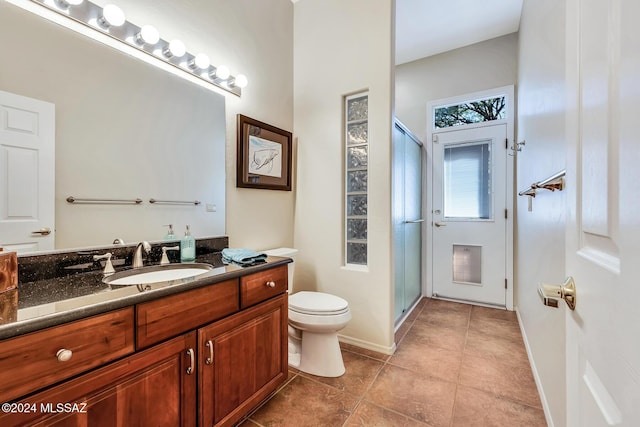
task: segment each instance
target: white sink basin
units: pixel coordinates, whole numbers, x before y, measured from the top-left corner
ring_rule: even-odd
[[[140,285],[165,282],[176,280],[191,278],[208,272],[212,270],[213,266],[201,263],[191,263],[187,264],[179,264],[160,266],[153,266],[124,271],[116,273],[103,279],[104,283],[114,286],[121,286]]]

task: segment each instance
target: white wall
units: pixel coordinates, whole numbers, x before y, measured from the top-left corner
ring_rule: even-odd
[[[300,251],[296,260],[295,288],[329,292],[349,300],[353,318],[342,333],[345,340],[388,353],[393,349],[391,202],[391,154],[392,116],[393,0],[305,0],[294,5],[294,134],[298,142],[298,159],[294,246]],[[344,268],[344,185],[343,96],[363,90],[369,90],[369,133],[370,137],[368,227],[369,259],[367,273]]]
[[[517,274],[517,303],[519,315],[533,359],[533,367],[542,388],[543,401],[550,425],[565,426],[565,336],[564,303],[557,309],[544,307],[537,294],[537,283],[563,283],[565,271],[565,192],[552,192],[541,190],[533,201],[533,210],[528,212],[527,197],[517,197]],[[565,123],[565,68],[564,35],[565,2],[554,0],[525,0],[521,22],[519,50],[517,141],[527,140],[517,159],[517,191],[525,189],[532,183],[545,178],[565,168],[566,162]]]
[[[250,81],[241,98],[218,95],[142,63],[127,63],[127,56],[114,51],[109,54],[91,53],[91,45],[103,50],[108,48],[79,36],[72,42],[58,43],[58,52],[45,48],[49,42],[55,48],[55,41],[38,31],[31,35],[42,48],[31,67],[24,63],[29,41],[15,35],[13,22],[3,25],[4,39],[15,39],[16,54],[7,56],[23,59],[4,63],[0,73],[0,84],[3,90],[53,102],[57,105],[56,196],[56,248],[108,244],[115,236],[130,241],[160,239],[166,231],[160,224],[175,223],[178,235],[189,222],[196,236],[229,234],[231,245],[259,248],[293,244],[293,193],[235,188],[236,148],[236,114],[240,113],[288,130],[293,128],[293,6],[289,0],[233,1],[194,0],[182,2],[164,0],[122,0],[117,4],[125,11],[128,20],[137,24],[153,23],[165,39],[181,38],[190,52],[206,52],[215,64],[227,64],[233,74],[245,73]],[[81,197],[96,197],[196,199],[218,206],[216,213],[205,212],[205,207],[99,206],[69,206],[63,200],[70,195]],[[80,70],[78,78],[65,73],[65,67]],[[137,69],[141,76],[133,80],[127,78],[131,69]],[[29,18],[43,21],[40,25],[54,26],[33,14]],[[13,12],[14,6],[2,3],[3,10]],[[116,115],[125,119],[114,124]],[[103,6],[108,1],[95,1]]]
[[[424,142],[426,135],[427,102],[439,99],[515,84],[517,75],[517,51],[518,35],[514,33],[447,52],[396,66],[395,110],[396,116],[417,136]]]

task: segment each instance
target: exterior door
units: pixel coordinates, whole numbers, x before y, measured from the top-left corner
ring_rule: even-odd
[[[21,252],[29,252],[41,250],[50,250],[54,248],[54,237],[55,157],[55,108],[53,104],[5,92],[0,91],[0,178],[0,246],[6,250]]]
[[[395,298],[395,321],[401,320],[403,316],[419,298],[422,293],[422,226],[424,222],[422,214],[422,156],[423,148],[421,143],[400,123],[396,122],[394,129],[394,154],[393,207],[394,229],[394,276]]]
[[[603,2],[595,0],[568,0],[567,5],[567,82],[568,92],[567,137],[569,149],[566,179],[568,199],[566,264],[567,274],[574,277],[577,294],[575,311],[566,309],[567,425],[571,427],[610,426],[640,426],[640,312],[637,305],[640,300],[640,145],[638,141],[638,116],[640,112],[640,39],[637,30],[637,18],[640,14],[640,2],[633,0]]]
[[[507,222],[506,218],[507,160],[505,142],[507,135],[507,124],[501,124],[461,130],[451,130],[434,134],[433,150],[432,267],[434,296],[504,307],[506,303]]]

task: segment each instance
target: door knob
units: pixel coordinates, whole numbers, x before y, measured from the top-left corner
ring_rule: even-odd
[[[538,292],[542,300],[543,304],[549,306],[558,308],[559,299],[564,299],[566,303],[571,310],[575,310],[576,302],[576,289],[574,280],[570,275],[563,284],[559,285],[540,284],[538,287]]]
[[[35,234],[39,234],[43,236],[47,236],[47,235],[51,234],[51,229],[47,227],[43,228],[42,228],[39,230],[33,231],[30,233]]]
[[[442,222],[436,222],[433,224],[437,227],[443,227],[447,225],[446,223]]]

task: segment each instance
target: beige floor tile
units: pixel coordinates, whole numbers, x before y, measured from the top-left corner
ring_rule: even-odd
[[[492,318],[476,318],[469,324],[469,332],[473,331],[482,333],[493,336],[512,340],[520,345],[523,345],[522,335],[519,326],[517,322],[508,321]]]
[[[542,408],[531,370],[528,364],[524,365],[511,365],[506,361],[481,358],[464,353],[458,384],[470,387],[488,392],[500,397],[507,398],[537,408]]]
[[[463,351],[467,332],[467,328],[457,327],[451,327],[448,325],[440,325],[416,321],[407,333],[405,339],[410,337],[422,340],[426,347],[430,347],[441,348],[453,351]]]
[[[547,427],[544,413],[541,409],[532,407],[496,397],[490,394],[463,386],[459,386],[457,391],[452,426],[457,427],[501,427],[505,426],[514,427]]]
[[[482,318],[490,318],[509,321],[513,322],[517,324],[517,316],[515,311],[510,311],[490,308],[478,306],[472,306],[471,313],[471,319]]]
[[[457,381],[462,359],[462,352],[429,346],[424,339],[417,335],[411,335],[406,338],[399,347],[394,355],[389,359],[389,363],[417,372],[423,373],[438,378],[453,382]]]
[[[428,305],[416,319],[416,322],[423,322],[428,324],[451,327],[457,329],[462,328],[466,329],[469,325],[469,313],[465,311],[455,310],[445,310],[441,309],[431,310]]]
[[[386,409],[366,401],[362,401],[358,406],[355,412],[350,417],[344,427],[370,427],[374,426],[381,427],[429,427],[429,425],[410,418],[398,413]]]
[[[423,310],[436,310],[457,311],[469,313],[471,310],[472,306],[468,304],[459,303],[436,299],[430,299],[429,301]]]
[[[386,365],[367,394],[365,399],[377,405],[405,415],[435,427],[446,426],[450,423],[456,387],[455,383],[440,380],[423,374],[390,365]]]
[[[464,352],[471,355],[483,358],[492,359],[498,361],[502,361],[511,365],[518,364],[529,366],[529,362],[524,343],[518,339],[506,338],[489,334],[470,328],[467,337]]]
[[[345,374],[339,377],[333,378],[320,377],[302,372],[299,374],[333,387],[359,397],[364,395],[366,391],[371,385],[382,367],[384,362],[354,353],[347,351],[342,351],[345,368]]]
[[[357,398],[334,388],[317,382],[300,375],[298,375],[284,388],[249,418],[262,426],[269,427],[283,426],[290,427],[341,427],[354,409],[357,402]]]

